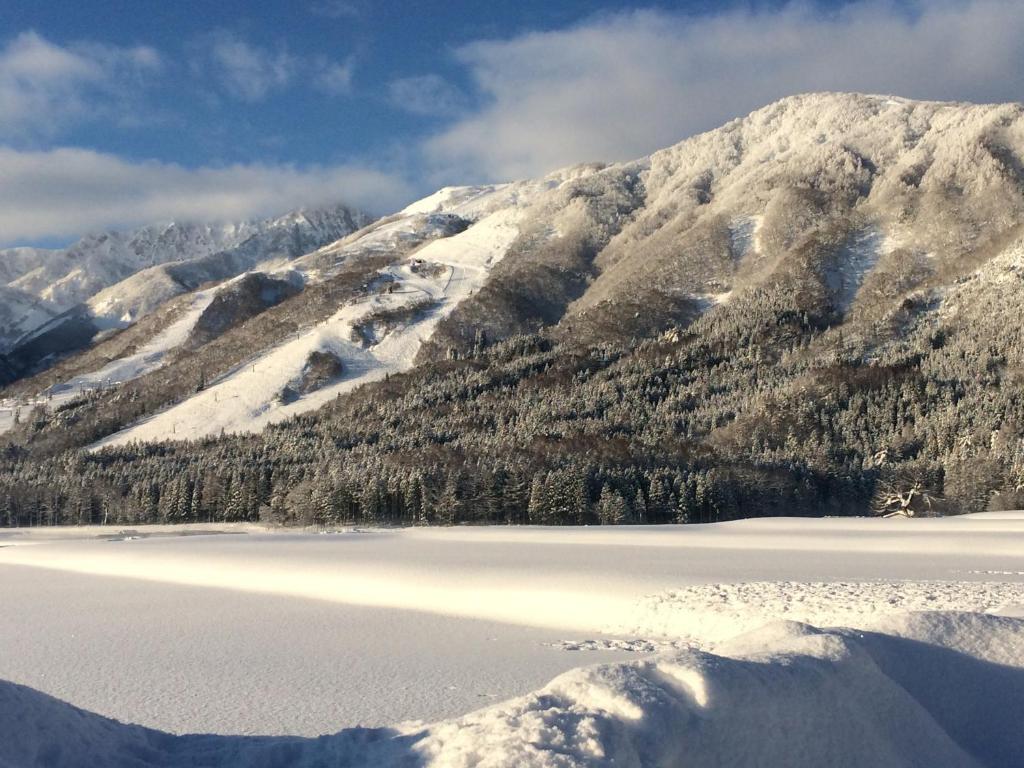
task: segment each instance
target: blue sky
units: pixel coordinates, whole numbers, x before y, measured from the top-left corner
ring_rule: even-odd
[[[648,4],[527,0],[511,3],[332,0],[177,2],[90,0],[0,0],[0,244],[63,243],[86,231],[171,218],[240,218],[340,200],[383,213],[443,185],[538,175],[574,161],[627,159],[663,147],[790,93],[811,90],[860,90],[923,98],[987,101],[1023,100],[1024,23],[1015,0],[939,0],[823,2],[691,2]]]
[[[0,31],[34,31],[56,45],[66,46],[88,41],[114,47],[142,46],[154,49],[162,59],[159,71],[145,73],[146,83],[124,107],[137,106],[132,116],[139,124],[113,131],[105,117],[77,122],[64,138],[72,142],[136,159],[152,158],[194,165],[254,160],[319,164],[360,157],[377,157],[442,126],[454,107],[467,108],[474,102],[471,72],[457,60],[458,48],[479,40],[513,38],[532,31],[557,29],[633,7],[631,3],[522,0],[513,3],[428,0],[424,2],[374,2],[355,0],[224,0],[165,2],[98,0],[4,0],[0,5]],[[406,110],[391,96],[393,82],[425,77],[444,79],[449,100],[428,113],[426,103]],[[271,70],[256,68],[230,79],[224,57],[233,48],[240,69],[244,52],[260,58]],[[723,4],[708,1],[650,6],[703,14]]]

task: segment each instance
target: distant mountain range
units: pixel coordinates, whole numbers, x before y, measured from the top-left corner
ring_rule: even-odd
[[[65,354],[92,340],[98,331],[128,326],[170,299],[206,283],[231,278],[267,259],[293,258],[332,241],[368,223],[369,217],[340,205],[329,209],[294,212],[277,218],[236,223],[203,224],[176,222],[151,225],[127,232],[110,232],[86,236],[65,250],[22,248],[0,250],[0,352],[8,358],[8,379],[20,376],[44,364],[54,351]],[[43,356],[35,346],[42,332],[54,339]]]
[[[891,486],[890,503],[907,507],[950,499],[971,510],[1024,490],[1024,405],[1012,390],[1024,377],[1024,344],[1020,344],[1024,284],[1024,106],[921,102],[863,94],[796,95],[632,163],[578,165],[538,179],[489,186],[451,187],[376,222],[345,209],[228,227],[150,227],[130,235],[90,238],[60,254],[19,249],[4,257],[3,337],[8,345],[8,398],[52,397],[60,409],[10,433],[17,450],[42,458],[70,449],[259,432],[274,423],[287,423],[261,438],[271,447],[297,414],[317,412],[302,423],[367,476],[383,472],[404,439],[430,448],[431,493],[444,493],[455,465],[469,477],[471,456],[482,454],[528,484],[571,468],[586,477],[583,507],[595,513],[605,487],[611,507],[644,517],[654,495],[678,507],[700,477],[701,509],[734,516],[756,487],[768,488],[764,513],[832,498],[837,511],[861,509]],[[61,354],[52,317],[65,329],[89,322],[102,330],[74,354]],[[496,379],[506,382],[501,405],[478,399]],[[344,430],[366,427],[377,424],[374,445]],[[372,393],[386,393],[405,408],[395,413]],[[454,403],[477,414],[470,423],[450,411]],[[466,395],[470,374],[481,378],[476,396]],[[453,498],[477,498],[458,484]],[[965,500],[972,476],[980,494]],[[288,475],[282,494],[302,479]],[[427,409],[434,392],[450,394]]]

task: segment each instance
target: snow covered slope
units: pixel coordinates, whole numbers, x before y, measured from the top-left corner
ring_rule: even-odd
[[[50,388],[46,393],[51,396],[70,395],[98,388],[109,387],[138,378],[160,367],[163,363],[167,354],[181,346],[186,340],[202,313],[210,304],[220,287],[197,291],[191,295],[188,308],[183,315],[135,352],[112,361],[107,365],[93,372],[74,377]]]
[[[468,345],[462,327],[483,328],[491,339],[552,324],[560,337],[592,343],[654,336],[722,305],[763,300],[764,291],[799,293],[803,311],[827,325],[875,320],[894,311],[912,291],[954,280],[968,261],[1005,244],[1024,216],[1019,157],[1024,156],[1024,107],[1018,104],[978,105],[916,101],[858,94],[820,93],[789,97],[725,125],[633,162],[592,169],[584,178],[550,192],[522,225],[523,234],[555,233],[554,245],[543,237],[524,239],[516,246],[517,259],[505,262],[475,299],[466,303],[439,329],[445,345]],[[450,192],[442,189],[435,199],[445,200]]]
[[[256,431],[269,424],[318,407],[356,386],[408,368],[439,322],[482,285],[519,235],[519,224],[531,204],[545,192],[566,182],[567,173],[532,182],[451,190],[417,203],[396,216],[288,264],[303,273],[308,283],[326,280],[336,267],[371,254],[393,254],[395,261],[369,277],[367,294],[338,308],[332,316],[270,348],[261,351],[190,398],[98,443],[95,447],[167,438],[192,439],[223,433]],[[343,371],[337,379],[310,392],[296,393],[294,387],[315,354],[336,357]]]
[[[0,354],[6,352],[23,336],[48,322],[59,314],[54,306],[23,291],[0,285]]]

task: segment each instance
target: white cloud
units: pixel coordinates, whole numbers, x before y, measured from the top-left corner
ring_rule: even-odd
[[[201,37],[191,45],[191,66],[193,73],[202,78],[212,78],[222,91],[233,98],[252,103],[263,101],[274,92],[296,84],[308,85],[326,93],[336,95],[350,93],[354,68],[352,57],[340,63],[321,56],[300,56],[292,54],[283,43],[273,49],[256,45],[229,31],[222,30]]]
[[[354,69],[353,61],[349,59],[344,63],[339,63],[322,60],[318,62],[317,69],[313,82],[316,87],[329,94],[347,94],[351,92]]]
[[[461,48],[457,55],[472,73],[485,105],[426,143],[425,150],[433,164],[463,178],[511,178],[536,175],[565,164],[591,159],[614,160],[639,156],[715,126],[785,95],[819,89],[890,93],[914,98],[1001,101],[1024,99],[1024,15],[1017,0],[919,0],[913,3],[859,2],[825,14],[802,2],[773,11],[736,11],[696,18],[660,12],[638,12],[598,18],[568,29],[528,34],[502,41],[480,41]]]
[[[60,46],[28,30],[9,40],[0,49],[0,137],[44,136],[53,134],[68,121],[84,117],[96,117],[104,113],[104,109],[125,98],[143,76],[160,68],[161,58],[154,49],[145,47],[124,48],[91,43]]]
[[[75,236],[111,227],[124,227],[168,219],[203,220],[237,219],[283,212],[297,207],[342,202],[374,212],[388,212],[407,202],[412,195],[404,181],[393,175],[353,164],[307,168],[254,164],[192,169],[173,164],[153,162],[133,163],[114,156],[83,149],[63,148],[46,151],[21,151],[0,147],[0,244]]]
[[[275,51],[256,46],[228,32],[218,32],[207,37],[199,47],[201,51],[201,60],[192,62],[195,70],[203,73],[210,71],[227,93],[243,101],[255,102],[264,99],[271,91],[287,86],[300,69],[300,62],[283,47]]]
[[[466,99],[463,93],[443,78],[434,74],[392,80],[388,86],[388,98],[394,106],[415,114],[431,116],[454,116],[466,108]]]

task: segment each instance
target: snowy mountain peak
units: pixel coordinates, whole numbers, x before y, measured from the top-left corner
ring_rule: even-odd
[[[24,250],[0,252],[4,262],[35,261],[33,266],[8,267],[6,273],[12,276],[7,282],[11,287],[39,297],[60,311],[87,300],[102,290],[149,267],[204,257],[241,246],[246,241],[276,229],[302,227],[316,233],[319,239],[337,237],[368,221],[368,217],[339,205],[320,209],[298,211],[271,219],[207,223],[171,221],[147,225],[131,231],[112,231],[88,234],[63,251]]]

